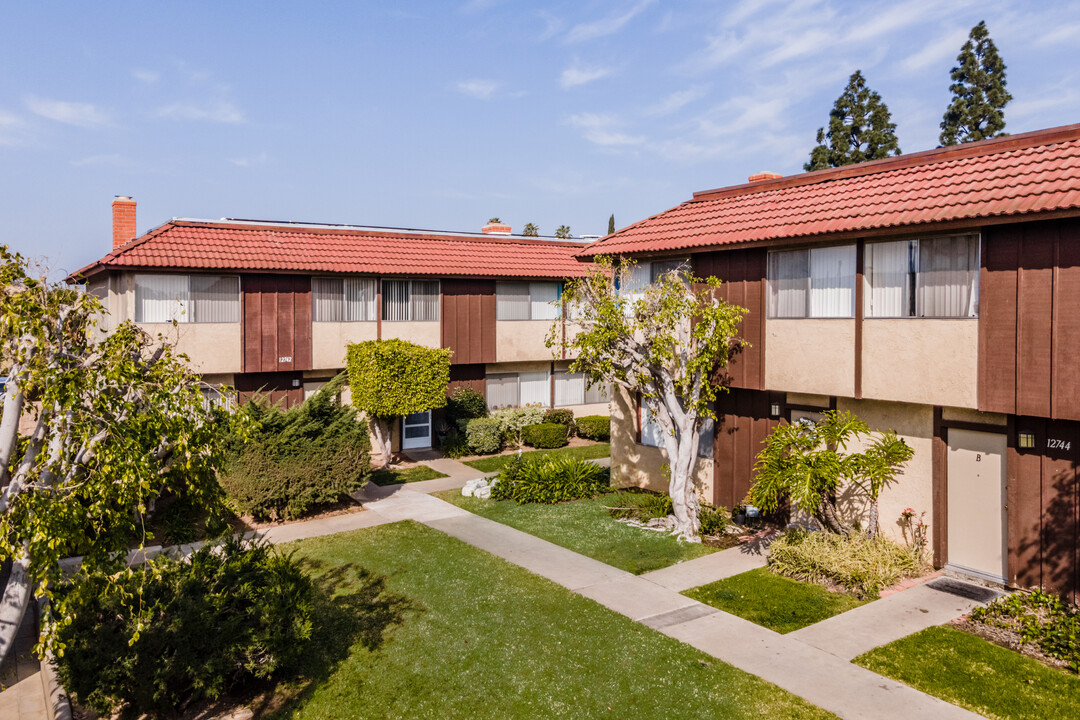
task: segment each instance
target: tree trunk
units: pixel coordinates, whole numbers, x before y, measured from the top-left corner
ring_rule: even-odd
[[[376,440],[377,448],[381,457],[379,469],[384,469],[390,466],[392,453],[392,438],[390,420],[383,418],[372,417],[370,421]]]
[[[879,511],[877,498],[871,498],[870,500],[867,533],[867,537],[872,538],[876,537],[878,531]]]
[[[0,662],[2,662],[12,649],[31,597],[31,582],[28,570],[29,563],[28,544],[24,542],[22,553],[13,561],[11,574],[5,587],[3,596],[0,600]]]
[[[696,456],[696,443],[683,432],[676,446],[676,454],[674,458],[669,457],[670,469],[669,492],[672,501],[675,524],[673,532],[676,536],[691,542],[701,542],[698,534],[700,527],[700,504],[693,484],[692,471]]]
[[[836,510],[831,500],[825,498],[821,502],[815,514],[817,518],[829,531],[843,535],[848,535],[851,531],[850,527],[840,522],[836,513]]]

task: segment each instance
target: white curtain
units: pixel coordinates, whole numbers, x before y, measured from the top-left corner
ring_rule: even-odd
[[[501,321],[510,320],[527,320],[530,316],[530,284],[526,282],[496,282],[497,315],[496,319]]]
[[[590,387],[586,387],[584,401],[586,404],[601,403],[605,403],[609,402],[609,395],[606,383],[596,383]]]
[[[912,241],[904,240],[892,242],[870,243],[865,246],[865,275],[868,285],[864,307],[866,317],[907,317],[911,315]]]
[[[213,276],[195,275],[190,277],[190,296],[193,309],[191,321],[202,323],[235,323],[240,321],[239,277],[233,276]]]
[[[777,318],[796,318],[807,317],[807,296],[809,273],[809,250],[796,250],[769,253],[768,260],[769,316]]]
[[[136,274],[135,279],[136,310],[135,315],[136,322],[154,323],[171,322],[191,322],[189,295],[189,277],[185,275]]]
[[[585,390],[584,376],[579,373],[571,373],[564,371],[555,371],[555,405],[559,407],[584,404]]]
[[[559,298],[559,285],[555,282],[530,282],[529,291],[531,310],[530,317],[534,320],[550,320],[558,317],[559,309],[557,302]]]
[[[650,263],[651,267],[650,272],[650,279],[653,283],[657,282],[664,273],[689,267],[689,260],[679,259],[677,260],[655,261]]]
[[[342,278],[331,278],[317,277],[312,279],[313,320],[317,322],[340,322],[343,316],[342,301]]]
[[[661,430],[659,426],[653,418],[652,414],[643,400],[641,407],[641,444],[654,447],[663,447],[664,443]]]
[[[518,384],[518,378],[516,374],[510,373],[502,374],[487,374],[486,379],[486,395],[489,408],[514,407],[519,405]]]
[[[551,390],[549,372],[545,370],[536,372],[523,372],[519,374],[519,404],[523,406],[538,404],[550,408]]]
[[[631,268],[629,273],[621,276],[619,291],[625,302],[625,313],[628,315],[632,314],[634,305],[643,295],[651,280],[651,262],[638,262]]]
[[[919,244],[918,303],[919,315],[925,317],[977,317],[978,308],[979,235],[965,235],[921,240]]]
[[[366,278],[349,278],[344,280],[343,285],[344,306],[342,315],[345,322],[375,321],[375,299],[376,295],[375,280]]]
[[[856,250],[854,245],[822,248],[813,248],[810,253],[810,262],[811,294],[810,317],[854,317],[854,311]]]

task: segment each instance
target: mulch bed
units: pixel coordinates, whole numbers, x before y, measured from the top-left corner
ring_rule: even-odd
[[[1009,629],[995,627],[970,620],[969,616],[965,615],[949,623],[956,629],[983,639],[1002,647],[1018,652],[1047,666],[1058,669],[1069,671],[1068,662],[1047,656],[1036,644],[1024,642],[1020,635]]]

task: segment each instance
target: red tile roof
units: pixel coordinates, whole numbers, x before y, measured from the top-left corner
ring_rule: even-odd
[[[616,232],[580,251],[579,258],[589,259],[599,254],[654,253],[739,243],[806,238],[966,221],[1002,222],[1009,218],[1050,212],[1080,214],[1080,124],[1078,124],[843,167],[697,193],[690,201]]]
[[[70,275],[69,280],[90,277],[106,270],[128,268],[373,274],[407,276],[560,278],[583,276],[588,267],[574,259],[583,244],[517,237],[501,237],[320,227],[314,228],[283,224],[173,220],[121,246],[97,262]]]

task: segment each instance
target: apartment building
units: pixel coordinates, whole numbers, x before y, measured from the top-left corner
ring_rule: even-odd
[[[586,389],[583,376],[568,372],[566,358],[554,359],[544,340],[549,331],[567,332],[559,304],[563,279],[584,275],[588,266],[574,259],[582,244],[510,235],[511,226],[491,222],[479,233],[454,233],[235,220],[216,221],[173,219],[136,238],[135,201],[122,196],[113,202],[113,251],[67,278],[101,297],[108,311],[105,331],[128,319],[174,344],[209,385],[234,387],[242,399],[261,392],[288,406],[301,401],[344,368],[347,344],[379,338],[400,338],[428,346],[452,348],[451,387],[469,386],[485,394],[491,407],[532,404],[571,408],[579,415],[608,412],[604,393]],[[431,412],[407,417],[395,432],[395,449],[429,448],[434,438]]]
[[[904,532],[898,516],[908,507],[926,514],[936,564],[985,580],[1020,587],[1042,586],[1078,598],[1080,567],[1080,298],[1080,124],[787,177],[764,172],[742,185],[695,193],[686,203],[630,226],[586,248],[578,256],[586,260],[602,254],[637,258],[642,277],[669,262],[689,262],[697,276],[719,276],[723,298],[749,309],[741,333],[749,343],[727,369],[731,391],[718,399],[716,424],[698,462],[697,475],[710,501],[728,507],[741,503],[752,481],[755,456],[772,426],[834,409],[851,411],[877,429],[895,429],[916,452],[900,478],[881,498],[881,530],[896,537]],[[647,414],[625,394],[613,400],[613,473],[623,484],[655,484],[664,455]]]

